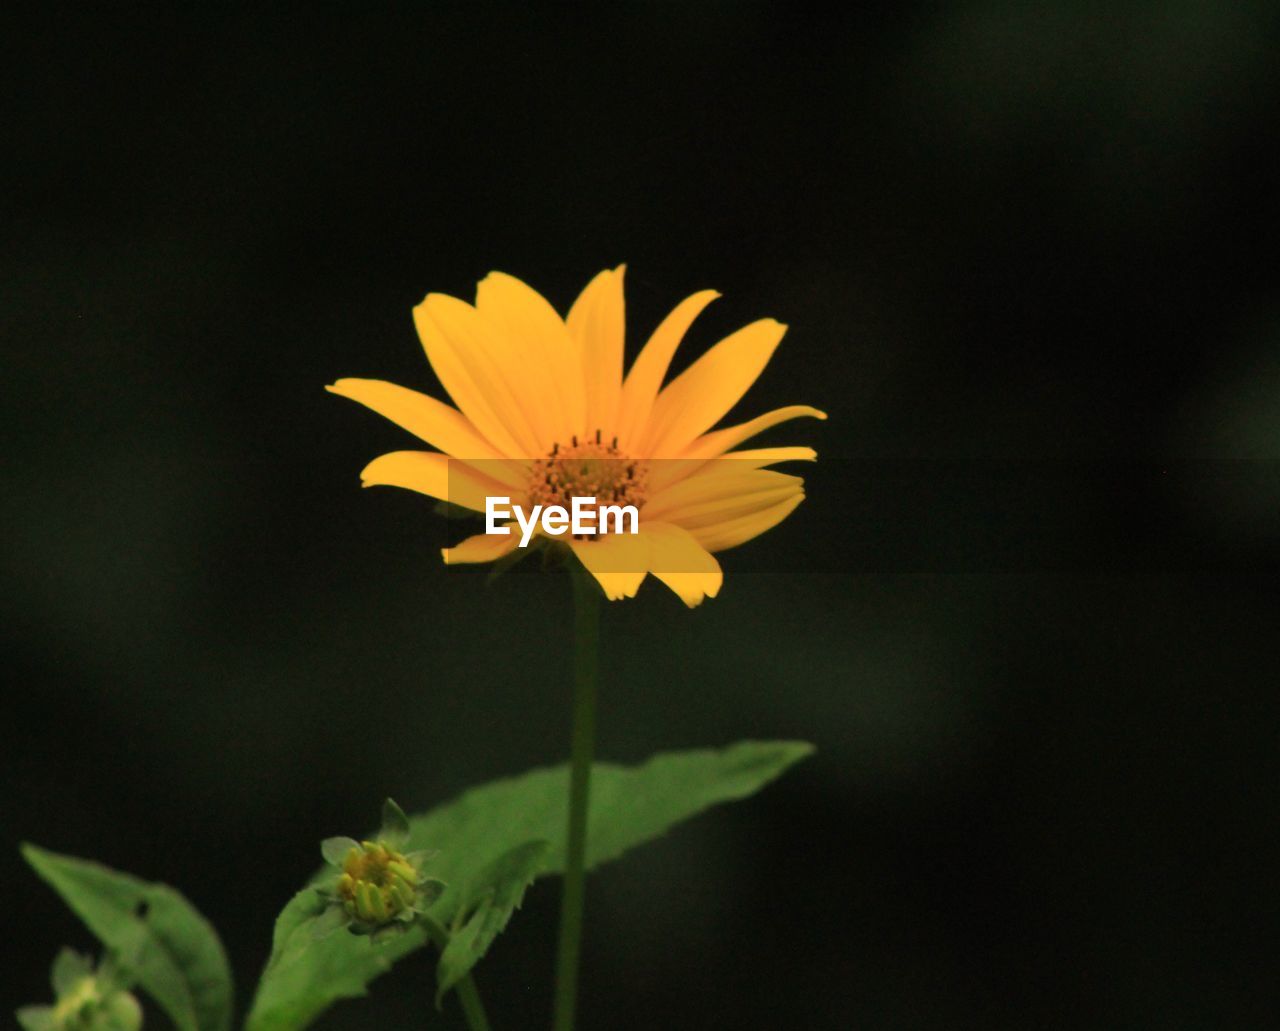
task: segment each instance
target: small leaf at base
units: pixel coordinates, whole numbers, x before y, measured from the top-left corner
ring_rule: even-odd
[[[505,928],[513,912],[521,903],[525,891],[545,865],[550,846],[548,841],[531,841],[518,846],[505,853],[483,870],[468,887],[459,917],[470,907],[474,907],[458,929],[451,934],[438,962],[436,1004],[439,1008],[444,995],[465,976],[486,953],[496,936]]]

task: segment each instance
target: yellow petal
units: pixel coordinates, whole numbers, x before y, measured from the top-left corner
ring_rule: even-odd
[[[666,515],[664,519],[682,526],[694,533],[720,524],[752,515],[803,494],[803,487],[798,485],[783,485],[779,484],[760,488],[749,493],[726,495],[683,507]]]
[[[726,507],[736,507],[751,510],[780,500],[779,492],[788,493],[802,489],[803,480],[799,477],[768,470],[725,470],[724,465],[716,465],[669,488],[649,500],[641,514],[642,521],[658,520],[688,525],[687,519],[709,511],[714,512]]]
[[[720,455],[741,443],[778,424],[800,417],[811,417],[826,421],[827,415],[819,409],[804,405],[794,405],[773,410],[747,422],[705,434],[689,447],[687,453],[691,457],[714,457]]]
[[[729,452],[720,456],[716,463],[732,461],[735,467],[763,468],[769,465],[787,461],[816,461],[817,453],[813,448],[805,446],[783,446],[785,447],[763,448]]]
[[[695,473],[710,459],[717,458],[738,444],[774,426],[798,417],[811,417],[826,420],[826,414],[811,406],[795,405],[774,410],[742,424],[705,434],[686,449],[686,457],[656,462],[650,467],[649,486],[650,492],[657,492]]]
[[[651,546],[650,571],[677,594],[688,607],[695,607],[707,596],[714,597],[719,591],[724,578],[718,562],[689,532],[678,526],[667,523],[656,522],[647,524],[643,531]]]
[[[580,350],[564,322],[545,298],[519,279],[494,271],[481,282],[477,290],[477,309],[512,345],[509,350],[520,369],[520,382],[512,385],[528,397],[530,406],[537,408],[545,430],[553,441],[567,441],[572,434],[584,432],[585,413],[584,380]]]
[[[466,463],[434,452],[399,451],[382,455],[369,463],[361,473],[362,486],[394,486],[407,489],[477,511],[485,511],[487,497],[510,496],[511,490]]]
[[[458,407],[499,451],[511,457],[538,457],[546,450],[526,412],[507,381],[516,371],[497,360],[508,349],[474,308],[463,301],[441,294],[430,294],[414,310],[415,321],[428,359],[440,380]]]
[[[636,534],[608,534],[589,540],[570,539],[569,543],[575,555],[598,582],[610,600],[634,597],[646,574],[649,563],[650,543],[642,531]]]
[[[525,481],[516,465],[505,460],[460,412],[428,395],[384,381],[353,378],[344,378],[325,388],[330,392],[353,400],[388,419],[453,458],[483,460],[486,464],[486,471],[513,486],[522,486]]]
[[[519,537],[514,527],[511,533],[504,535],[477,534],[467,538],[454,547],[442,549],[442,556],[445,563],[449,565],[492,562],[511,552],[518,545]]]
[[[805,497],[801,492],[766,509],[747,515],[692,530],[692,534],[709,552],[720,552],[744,543],[774,527],[790,514]]]
[[[773,319],[764,319],[751,324],[722,340],[665,388],[654,404],[642,454],[649,456],[677,456],[697,437],[719,421],[740,399],[761,373],[787,328]]]
[[[599,428],[607,439],[615,433],[622,378],[625,326],[625,309],[623,289],[624,265],[614,270],[606,270],[597,275],[574,303],[567,317],[568,328],[581,350],[586,402],[584,424],[576,431],[590,436]]]
[[[691,296],[679,304],[663,321],[654,332],[632,365],[623,385],[617,430],[623,450],[627,449],[645,426],[674,354],[693,321],[710,302],[720,296],[715,290],[705,290]]]

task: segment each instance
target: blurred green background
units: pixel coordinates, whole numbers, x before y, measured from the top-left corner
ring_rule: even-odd
[[[756,799],[712,813],[599,873],[589,885],[584,1028],[1179,1028],[1271,1026],[1276,1012],[1277,570],[1280,566],[1280,283],[1276,261],[1280,13],[1272,2],[978,3],[810,11],[794,5],[648,4],[598,8],[437,5],[246,15],[205,7],[90,20],[71,8],[5,16],[0,325],[5,347],[1,860],[7,923],[0,1009],[45,998],[47,964],[63,942],[87,948],[89,936],[17,858],[23,838],[178,885],[223,931],[246,1002],[280,906],[317,864],[319,839],[368,827],[384,794],[422,810],[479,781],[559,760],[567,752],[568,590],[561,577],[511,576],[494,586],[438,563],[447,528],[417,496],[357,487],[362,463],[407,441],[400,430],[321,390],[338,376],[372,376],[436,391],[409,316],[428,290],[466,296],[491,268],[522,276],[562,309],[598,269],[627,261],[629,353],[678,299],[707,286],[725,294],[691,333],[685,361],[737,325],[771,314],[792,330],[736,417],[799,401],[827,409],[828,424],[791,424],[768,439],[818,447],[806,504],[770,536],[724,556],[725,591],[692,614],[656,585],[608,611],[600,753],[633,762],[657,750],[780,735],[814,740],[819,754]],[[888,495],[860,464],[919,461],[1082,469],[1048,543],[992,500],[959,518],[926,488]],[[545,1026],[558,894],[540,884],[479,972],[499,1028]],[[427,961],[402,967],[320,1023],[332,1029],[425,1023],[431,982]],[[1128,461],[1173,471],[1117,505],[1099,469]]]

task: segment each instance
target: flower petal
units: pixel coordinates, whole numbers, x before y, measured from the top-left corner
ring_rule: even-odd
[[[708,511],[715,511],[727,506],[736,506],[751,510],[781,499],[770,495],[800,490],[804,487],[802,478],[769,470],[733,470],[717,465],[668,488],[647,502],[642,513],[642,521],[667,521],[689,526],[686,519]]]
[[[757,469],[781,462],[792,461],[816,461],[817,453],[813,448],[805,446],[782,446],[784,447],[764,448],[729,452],[720,456],[720,460],[732,460],[735,466]]]
[[[812,417],[821,420],[827,420],[826,413],[808,405],[794,405],[773,410],[744,423],[705,434],[690,446],[687,453],[692,457],[715,457],[774,426],[798,417]]]
[[[723,583],[723,575],[718,562],[689,532],[678,526],[668,523],[648,523],[643,530],[651,545],[650,572],[674,591],[689,608],[696,607],[706,596],[715,597]]]
[[[533,457],[541,455],[545,450],[533,423],[507,380],[513,373],[509,363],[505,367],[500,359],[510,348],[470,304],[447,295],[430,293],[414,310],[415,322],[430,364],[458,407],[499,452],[512,457]]]
[[[774,527],[789,515],[805,499],[802,491],[764,510],[691,530],[692,535],[709,551],[720,552],[744,543]]]
[[[486,498],[508,496],[509,490],[493,479],[478,472],[466,463],[434,452],[400,451],[382,455],[368,464],[361,473],[363,486],[394,486],[411,490],[477,511],[485,511]]]
[[[519,535],[514,530],[505,535],[480,533],[467,538],[454,547],[442,549],[442,556],[446,565],[484,563],[498,560],[513,550],[519,543]]]
[[[721,295],[713,290],[704,290],[684,300],[658,326],[633,363],[622,388],[617,431],[622,446],[625,451],[645,427],[675,352],[692,323],[705,307]]]
[[[686,457],[657,462],[650,468],[649,489],[653,494],[697,472],[708,460],[719,457],[738,444],[774,426],[791,419],[806,416],[826,420],[826,414],[811,406],[797,405],[773,410],[747,422],[703,435],[686,449]]]
[[[645,456],[678,456],[697,437],[719,421],[741,398],[762,372],[787,329],[784,325],[772,319],[763,319],[744,327],[718,343],[666,387],[655,401],[643,450]]]
[[[344,378],[325,388],[330,392],[354,400],[412,433],[433,447],[456,459],[484,460],[486,472],[514,487],[522,487],[526,479],[517,465],[504,459],[459,411],[425,394],[384,381],[353,378]]]
[[[568,329],[580,346],[585,389],[585,422],[575,431],[589,435],[598,429],[610,437],[615,432],[622,379],[625,327],[625,307],[623,289],[624,266],[599,273],[575,301],[566,319]]]
[[[608,534],[589,540],[572,539],[568,542],[575,555],[598,582],[609,600],[634,597],[647,573],[650,553],[650,542],[643,531],[636,534]]]
[[[537,409],[543,428],[553,441],[567,441],[572,434],[585,431],[584,379],[580,349],[563,321],[548,301],[521,280],[503,273],[493,272],[480,283],[477,290],[476,308],[512,345],[507,351],[519,363],[520,381],[512,386],[529,397],[528,407]]]
[[[749,489],[709,497],[683,505],[662,515],[662,519],[679,525],[695,533],[701,529],[759,512],[803,493],[802,480],[788,477],[781,480],[757,482]]]

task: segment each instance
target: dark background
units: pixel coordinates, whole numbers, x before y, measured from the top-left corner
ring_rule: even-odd
[[[558,760],[567,752],[567,589],[559,577],[446,574],[435,552],[445,528],[416,495],[358,490],[360,466],[407,436],[321,387],[348,374],[435,389],[409,315],[428,290],[466,296],[491,268],[522,276],[563,310],[595,271],[627,261],[629,353],[672,304],[704,286],[724,293],[691,334],[684,361],[739,324],[770,314],[792,326],[778,356],[734,416],[801,401],[825,408],[829,423],[793,423],[767,439],[819,447],[805,506],[769,536],[726,555],[723,595],[691,613],[655,584],[608,612],[601,754],[618,760],[756,735],[810,738],[819,754],[754,800],[715,811],[594,876],[589,897],[583,1028],[1181,1028],[1270,1026],[1276,1014],[1277,622],[1280,294],[1276,260],[1280,23],[1274,3],[980,1],[822,14],[790,5],[434,6],[250,16],[192,7],[101,21],[67,8],[30,23],[6,14],[3,152],[3,690],[0,872],[7,930],[0,1009],[46,998],[46,965],[63,942],[88,948],[90,937],[16,857],[22,838],[178,885],[223,931],[246,1004],[279,907],[316,865],[319,838],[369,827],[384,794],[421,810],[476,782]],[[479,972],[498,1028],[546,1026],[557,891],[540,883]],[[1056,550],[978,491],[959,519],[919,470],[999,461],[1053,470]],[[429,963],[418,959],[320,1021],[327,1029],[417,1024],[429,1018]],[[1156,469],[1118,506],[1109,489],[1126,462]],[[886,490],[884,470],[906,460],[914,490]],[[1250,473],[1215,478],[1190,458]],[[1134,563],[1156,526],[1164,544]],[[461,1026],[453,1006],[433,1026]]]

